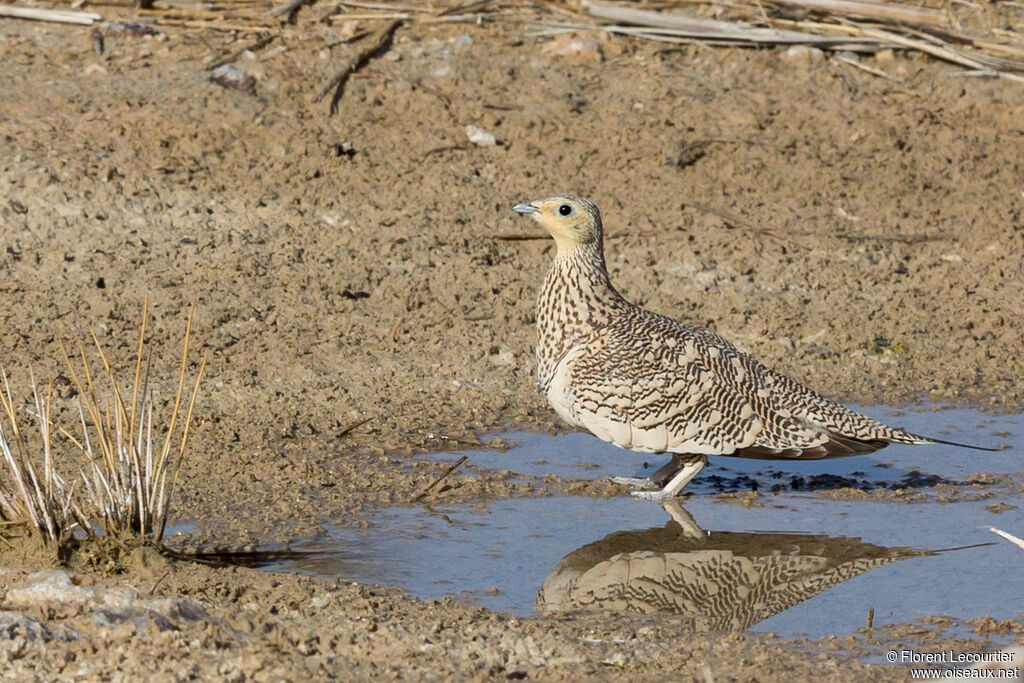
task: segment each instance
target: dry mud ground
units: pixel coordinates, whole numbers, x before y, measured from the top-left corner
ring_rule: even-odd
[[[787,60],[777,52],[663,46],[613,39],[604,43],[604,62],[571,63],[543,52],[517,27],[403,27],[390,50],[350,81],[336,116],[310,98],[356,47],[329,48],[303,17],[278,43],[236,63],[258,79],[252,93],[210,83],[207,61],[253,40],[170,28],[161,39],[110,37],[100,58],[88,30],[4,20],[0,25],[0,354],[19,400],[28,397],[30,367],[45,382],[61,372],[57,339],[81,339],[91,328],[122,368],[129,365],[143,298],[150,299],[157,389],[169,396],[188,305],[196,300],[195,342],[209,357],[189,459],[179,484],[173,517],[197,522],[196,543],[237,547],[311,535],[327,520],[357,524],[380,505],[407,504],[444,469],[435,463],[410,464],[414,452],[475,442],[475,434],[514,424],[553,429],[557,423],[532,382],[533,302],[553,246],[547,240],[503,241],[495,238],[534,230],[509,205],[563,190],[584,194],[603,207],[612,277],[629,297],[659,311],[713,327],[771,365],[844,400],[900,402],[924,396],[1014,411],[1024,399],[1022,260],[1024,253],[1024,88],[1007,82],[948,77],[949,65],[900,55],[868,61],[904,81],[898,85],[827,59]],[[388,590],[170,561],[141,550],[115,568],[80,565],[82,584],[133,585],[142,595],[187,597],[213,615],[176,631],[131,625],[95,630],[79,608],[35,613],[53,630],[66,622],[86,635],[74,641],[15,638],[1,644],[4,675],[13,677],[269,679],[347,677],[691,677],[809,680],[901,678],[903,671],[793,653],[769,637],[685,635],[671,619],[638,622],[625,617],[518,620],[447,602],[423,603]],[[623,494],[599,483],[514,484],[477,472],[453,476],[435,501],[532,494],[545,486],[596,494]],[[4,546],[0,590],[51,561],[23,541]],[[501,144],[478,148],[467,141],[467,124],[490,130]]]

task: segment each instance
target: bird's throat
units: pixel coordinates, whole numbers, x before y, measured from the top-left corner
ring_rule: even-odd
[[[608,323],[613,314],[628,305],[611,284],[606,268],[601,244],[576,244],[570,249],[563,250],[561,245],[549,269],[538,298],[537,311],[538,344],[537,348],[538,376],[542,384],[546,385],[560,358],[575,345],[582,342]]]

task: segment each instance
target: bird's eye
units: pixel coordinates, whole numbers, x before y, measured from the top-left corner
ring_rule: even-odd
[[[573,214],[574,210],[572,206],[566,203],[562,203],[564,204],[559,205],[557,210],[560,216],[567,217]]]

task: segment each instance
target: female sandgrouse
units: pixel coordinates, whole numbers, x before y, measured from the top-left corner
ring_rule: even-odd
[[[706,464],[708,454],[774,459],[813,459],[870,453],[891,443],[910,444],[947,443],[888,426],[837,403],[770,369],[707,329],[679,322],[629,303],[613,288],[605,265],[601,216],[596,206],[585,199],[567,194],[513,206],[514,211],[530,215],[553,236],[558,250],[540,292],[537,308],[538,343],[536,351],[538,378],[552,407],[562,419],[622,448],[644,452],[673,454],[670,461],[647,480],[620,479],[624,482],[663,486],[661,490],[632,492],[634,496],[657,499],[675,496]]]

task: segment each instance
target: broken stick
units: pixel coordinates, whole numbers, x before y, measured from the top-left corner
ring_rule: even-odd
[[[278,37],[278,34],[266,34],[258,39],[257,41],[222,57],[216,59],[206,66],[211,70],[232,62],[239,58],[245,51],[255,51],[261,49]]]
[[[375,42],[354,56],[340,71],[336,73],[314,98],[313,102],[319,102],[329,92],[334,88],[334,93],[330,105],[330,115],[337,113],[338,104],[343,94],[345,85],[349,77],[368,63],[372,59],[387,48],[395,31],[406,20],[402,19],[394,19],[377,36]]]
[[[413,502],[417,502],[427,496],[438,484],[452,473],[468,459],[468,456],[463,455],[459,460],[438,477],[417,496],[413,500]]]

